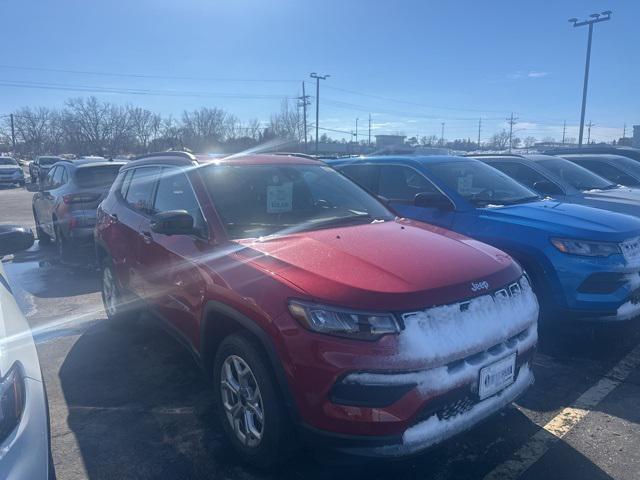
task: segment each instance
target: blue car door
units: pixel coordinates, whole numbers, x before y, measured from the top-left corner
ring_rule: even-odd
[[[439,189],[418,170],[412,167],[404,165],[380,165],[378,189],[378,194],[388,200],[389,204],[399,215],[447,228],[452,226],[455,215],[453,204]],[[420,193],[428,197],[429,201],[420,206],[416,206],[416,197]]]

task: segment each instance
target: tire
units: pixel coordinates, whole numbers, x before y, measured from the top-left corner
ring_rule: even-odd
[[[269,469],[279,466],[293,453],[296,442],[292,434],[291,424],[267,361],[259,345],[244,335],[233,334],[223,340],[216,353],[213,376],[216,406],[220,421],[227,437],[243,461],[259,468]],[[249,432],[259,432],[259,438]],[[261,410],[262,422],[258,417]]]
[[[118,280],[113,266],[113,262],[107,257],[102,261],[101,276],[101,292],[104,308],[108,318],[110,327],[119,330],[125,329],[130,327],[137,323],[140,315],[139,302],[130,293],[126,293]]]
[[[55,228],[56,245],[58,249],[58,253],[60,261],[64,263],[68,261],[70,256],[70,248],[69,241],[65,239],[64,235],[59,227]]]
[[[36,227],[36,234],[39,241],[39,244],[43,246],[49,245],[51,242],[51,237],[43,231],[42,227],[41,227],[34,209],[32,209],[35,223]]]

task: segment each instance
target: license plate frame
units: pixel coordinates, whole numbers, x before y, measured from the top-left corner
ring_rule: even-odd
[[[517,354],[513,353],[482,368],[479,373],[478,394],[481,401],[494,395],[513,384],[515,380],[516,360]]]

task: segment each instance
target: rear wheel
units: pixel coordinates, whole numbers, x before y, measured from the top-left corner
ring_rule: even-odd
[[[56,238],[56,244],[60,261],[65,262],[69,260],[70,253],[70,249],[69,242],[64,236],[60,228],[56,226],[55,230]]]
[[[214,386],[219,417],[228,438],[244,461],[260,468],[272,468],[281,464],[293,451],[295,442],[291,434],[291,426],[271,372],[259,346],[246,336],[234,334],[223,340],[217,352],[214,364]]]
[[[51,242],[51,237],[43,231],[35,211],[35,209],[32,209],[35,223],[36,227],[36,234],[40,245],[49,245]]]
[[[103,304],[111,327],[118,329],[125,328],[135,323],[139,317],[139,307],[131,294],[126,294],[124,290],[117,279],[113,265],[109,258],[105,258],[102,264],[102,284],[101,289]]]

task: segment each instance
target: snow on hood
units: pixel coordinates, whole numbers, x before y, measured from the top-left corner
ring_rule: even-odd
[[[527,280],[524,276],[520,282],[521,286],[520,291],[509,296],[495,295],[484,295],[470,300],[467,309],[462,311],[460,304],[446,305],[404,315],[405,329],[400,333],[399,340],[398,357],[403,360],[420,360],[429,365],[441,365],[465,356],[482,351],[508,339],[536,324],[538,318],[539,308],[537,300]]]

